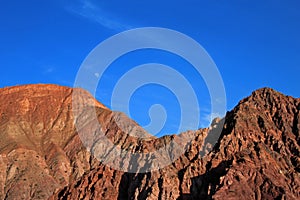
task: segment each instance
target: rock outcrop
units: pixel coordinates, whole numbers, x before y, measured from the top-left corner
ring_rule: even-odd
[[[0,199],[186,199],[300,199],[300,160],[299,156],[300,146],[300,99],[289,97],[268,88],[259,89],[242,101],[222,119],[216,119],[209,128],[156,138],[149,135],[136,123],[121,113],[113,112],[97,101],[88,93],[80,89],[74,89],[53,85],[44,85],[40,84],[5,88],[0,91]],[[133,165],[130,157],[122,158],[114,158],[113,162],[124,167],[122,171],[116,170],[95,158],[98,154],[103,157],[110,156],[111,149],[94,144],[102,138],[96,134],[99,130],[94,127],[92,121],[88,120],[92,112],[96,113],[97,123],[101,124],[101,130],[105,137],[115,145],[129,153],[152,152],[174,141],[180,141],[192,137],[192,142],[184,147],[188,150],[167,166],[153,171],[142,173],[131,173],[123,171],[138,171],[145,164],[151,165],[153,158],[137,158],[144,160],[142,164]],[[74,91],[80,95],[77,103],[84,107],[84,112],[79,116],[74,117]],[[209,150],[210,139],[214,139],[214,132],[222,131],[217,143],[207,155],[202,152]],[[153,155],[156,159],[167,160],[176,152],[170,152],[170,157],[161,157]],[[73,123],[79,120],[83,122],[80,126],[80,130]],[[87,135],[81,135],[80,131],[84,131]]]

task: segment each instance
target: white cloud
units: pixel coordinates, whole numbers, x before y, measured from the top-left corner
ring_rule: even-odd
[[[42,69],[42,73],[45,74],[50,74],[54,72],[55,71],[55,67],[53,66],[46,65],[44,66],[39,67]]]
[[[76,6],[71,6],[67,7],[67,10],[71,12],[81,16],[97,23],[106,28],[117,31],[122,31],[134,28],[128,24],[125,23],[120,19],[115,16],[111,13],[108,12],[103,9],[98,5],[95,4],[89,0],[80,0],[78,3],[80,4]]]

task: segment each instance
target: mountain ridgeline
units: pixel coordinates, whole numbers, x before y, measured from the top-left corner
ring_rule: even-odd
[[[270,88],[265,88],[255,91],[248,97],[239,102],[237,106],[222,119],[216,120],[208,128],[185,132],[178,135],[171,135],[158,138],[149,135],[138,124],[121,113],[111,111],[101,103],[96,101],[89,93],[83,90],[53,85],[37,84],[4,88],[0,90],[0,199],[10,200],[15,199],[67,199],[71,200],[78,199],[176,199],[180,200],[195,199],[300,199],[300,137],[300,99],[284,95]],[[74,91],[81,95],[77,103],[88,110],[92,108],[96,112],[97,123],[101,124],[105,137],[117,146],[130,152],[150,152],[160,148],[179,138],[193,138],[186,151],[171,163],[160,169],[143,173],[131,173],[117,170],[104,164],[94,157],[92,149],[88,149],[83,143],[75,125],[73,95]],[[209,148],[209,140],[218,129],[221,134],[215,146]],[[122,162],[129,169],[133,167],[128,160],[120,159],[113,160],[117,163]],[[108,155],[110,149],[100,148],[101,154]],[[146,137],[134,137],[130,132],[134,131]],[[92,125],[82,124],[88,134]],[[89,118],[90,112],[85,112],[80,117]],[[89,140],[91,148],[97,140]],[[151,157],[146,162],[151,163]]]

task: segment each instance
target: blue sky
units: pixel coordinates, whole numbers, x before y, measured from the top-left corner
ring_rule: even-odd
[[[218,67],[224,82],[227,98],[227,110],[231,109],[243,98],[256,89],[267,86],[296,97],[300,97],[299,81],[300,67],[300,2],[296,0],[273,0],[255,1],[241,0],[231,1],[219,0],[201,1],[197,0],[191,1],[91,1],[60,1],[56,0],[48,1],[29,0],[25,1],[18,0],[1,1],[0,14],[0,58],[1,64],[0,87],[32,83],[52,83],[69,86],[73,86],[76,74],[81,64],[90,51],[102,41],[113,35],[125,30],[141,27],[163,27],[179,31],[191,37],[201,44],[210,55]],[[207,89],[203,81],[188,65],[183,59],[169,53],[155,50],[149,50],[142,52],[136,52],[120,58],[114,62],[103,79],[103,88],[99,88],[96,95],[97,99],[110,107],[110,97],[113,86],[123,72],[136,65],[151,62],[163,63],[178,69],[183,66],[187,66],[180,72],[189,78],[199,98],[202,112],[200,126],[205,126],[208,122],[210,101]],[[152,104],[161,103],[165,106],[169,118],[165,126],[159,134],[177,132],[176,128],[180,114],[178,103],[170,91],[157,85],[140,88],[133,96],[130,106],[130,116],[143,126],[149,123],[148,109]],[[126,66],[122,71],[119,66]]]

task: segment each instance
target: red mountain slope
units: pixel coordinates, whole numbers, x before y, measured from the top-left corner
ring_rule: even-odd
[[[254,92],[247,98],[241,101],[232,111],[228,112],[223,121],[216,120],[210,128],[159,138],[151,137],[136,123],[120,113],[113,112],[95,100],[86,91],[53,85],[27,85],[0,89],[0,132],[1,136],[0,145],[0,199],[212,199],[300,199],[300,180],[299,176],[300,168],[299,148],[300,120],[300,99],[289,97],[268,88],[264,88]],[[155,171],[144,173],[126,173],[113,169],[97,160],[90,152],[99,152],[103,156],[109,156],[109,149],[93,144],[99,139],[93,126],[89,121],[83,121],[82,128],[86,133],[85,144],[90,147],[89,152],[82,143],[73,121],[80,119],[89,119],[92,111],[96,111],[97,120],[101,125],[102,131],[109,140],[117,146],[132,153],[141,152],[151,152],[175,141],[180,141],[190,137],[194,138],[190,145],[186,146],[187,151],[172,163],[164,168]],[[146,162],[133,165],[130,159],[115,158],[113,162],[124,165],[124,169],[133,171],[141,169],[144,164],[152,164],[152,158],[138,158]],[[222,130],[221,136],[211,152],[203,157],[203,143],[214,139],[214,132]],[[74,118],[72,99],[74,91],[79,92],[79,99],[77,103],[84,107],[83,114]],[[148,137],[147,139],[136,138],[131,132]],[[170,159],[175,152],[170,152],[169,158],[156,156],[160,160]]]

